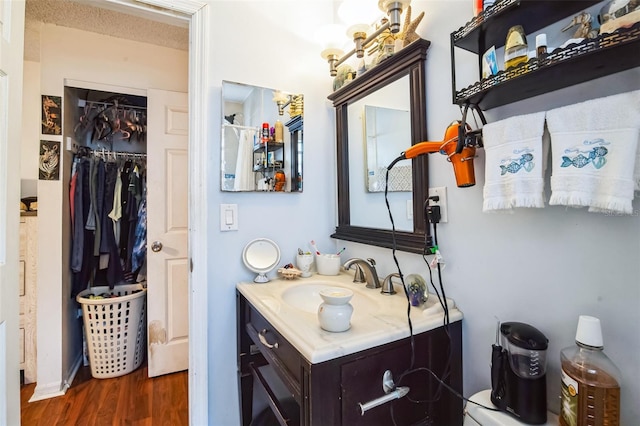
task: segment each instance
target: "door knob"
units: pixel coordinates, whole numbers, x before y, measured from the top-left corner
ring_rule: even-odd
[[[158,252],[162,250],[163,246],[163,244],[159,241],[154,241],[151,246],[152,251],[154,252]]]

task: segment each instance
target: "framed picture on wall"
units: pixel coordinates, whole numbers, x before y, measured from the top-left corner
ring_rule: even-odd
[[[61,143],[56,141],[48,141],[40,140],[39,169],[39,180],[59,180],[60,147]]]
[[[61,97],[57,96],[42,95],[42,128],[41,133],[44,135],[62,135],[61,128],[62,124],[61,111],[62,102]]]

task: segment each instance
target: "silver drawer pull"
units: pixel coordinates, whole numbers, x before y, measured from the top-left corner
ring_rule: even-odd
[[[278,348],[278,344],[277,342],[273,344],[269,344],[265,336],[268,330],[264,329],[258,333],[258,336],[261,343],[269,349]]]

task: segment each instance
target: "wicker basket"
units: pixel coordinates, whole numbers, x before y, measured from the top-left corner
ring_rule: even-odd
[[[120,376],[130,373],[140,366],[144,359],[146,346],[146,289],[138,284],[116,286],[112,291],[107,287],[93,287],[78,294],[76,299],[82,306],[83,316],[91,373],[94,378],[111,378]],[[107,294],[113,296],[100,299],[90,299],[89,294],[98,295]]]

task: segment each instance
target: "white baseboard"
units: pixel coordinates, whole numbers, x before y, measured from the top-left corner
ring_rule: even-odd
[[[66,379],[60,383],[56,382],[44,384],[37,383],[34,393],[28,402],[34,402],[64,395],[74,379],[77,372],[82,364],[82,354],[80,354],[75,361]]]
[[[42,384],[38,383],[35,388],[34,393],[28,402],[33,402],[51,398],[64,395],[66,390],[61,384],[60,382],[52,382],[54,383]]]

